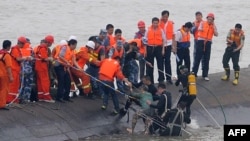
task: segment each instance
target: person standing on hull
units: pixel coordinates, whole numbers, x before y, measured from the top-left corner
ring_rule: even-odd
[[[196,20],[193,22],[193,26],[191,30],[192,35],[193,33],[194,39],[194,46],[193,55],[193,59],[194,60],[195,60],[196,51],[197,47],[198,35],[198,27],[199,27],[201,22],[203,21],[202,17],[202,13],[199,11],[198,10],[195,14],[195,16]],[[202,65],[202,69],[204,64],[204,60],[202,57],[202,63],[201,61]],[[193,65],[194,67],[194,62],[195,61],[193,61]]]
[[[209,64],[211,52],[211,48],[213,36],[218,36],[218,34],[216,26],[214,22],[215,17],[213,13],[209,13],[207,16],[207,21],[202,21],[198,29],[198,36],[196,53],[194,63],[194,67],[193,65],[192,72],[197,76],[199,65],[201,61],[202,57],[204,60],[204,65],[202,69],[202,78],[203,76],[204,80],[209,81],[208,73],[209,69]]]
[[[221,79],[225,81],[229,80],[230,76],[230,69],[229,62],[230,58],[232,59],[233,67],[235,74],[235,79],[233,80],[233,84],[236,85],[238,85],[239,73],[240,69],[239,62],[240,50],[243,48],[245,39],[244,31],[242,29],[242,25],[239,23],[237,23],[234,29],[230,29],[230,30],[227,36],[227,46],[224,53],[222,61],[223,65],[223,67],[225,70],[225,74]]]
[[[179,69],[180,73],[180,74],[176,82],[175,83],[176,86],[179,86],[181,82],[183,88],[182,90],[182,94],[178,102],[178,105],[181,102],[185,103],[186,113],[186,120],[185,120],[188,125],[191,121],[191,117],[190,119],[191,113],[191,106],[193,102],[196,98],[197,93],[196,84],[195,85],[196,80],[195,75],[189,72],[187,67],[184,65],[180,65],[178,69]]]
[[[107,58],[102,61],[100,65],[99,76],[99,78],[101,82],[101,88],[104,93],[103,104],[101,107],[102,110],[106,110],[108,103],[109,96],[111,93],[111,95],[113,102],[114,107],[113,114],[117,115],[119,110],[120,110],[119,106],[119,102],[117,94],[115,92],[114,83],[114,79],[116,78],[121,80],[128,84],[128,85],[131,89],[132,85],[131,82],[129,82],[127,78],[125,78],[122,72],[121,67],[119,62],[120,58],[119,56],[118,56],[113,59],[114,58]]]
[[[74,51],[77,45],[77,41],[75,36],[71,36],[69,39],[68,44],[66,41],[65,44],[61,43],[61,46],[58,51],[57,51],[55,56],[56,60],[54,66],[55,66],[54,68],[57,76],[58,82],[58,87],[57,91],[56,100],[58,102],[65,103],[65,101],[72,102],[73,102],[70,98],[69,94],[70,94],[71,81],[70,76],[71,71],[70,68],[74,66],[76,69],[80,69],[80,68],[77,63],[75,57],[75,53]]]
[[[88,66],[87,70],[86,68],[86,73],[90,74],[90,75],[95,78],[91,78],[92,93],[96,95],[98,95],[102,96],[102,92],[100,91],[99,82],[96,81],[97,78],[98,80],[98,73],[100,68],[99,64],[91,63],[89,63]],[[97,37],[93,36],[89,38],[89,41],[93,41],[95,44],[94,50],[89,53],[89,56],[93,58],[93,60],[103,61],[101,60],[105,59],[105,49],[103,45],[102,47],[102,41]],[[101,33],[100,34],[104,34],[102,33]],[[102,30],[101,32],[103,32]],[[100,35],[102,36],[104,35]]]
[[[20,65],[22,61],[26,60],[26,58],[22,57],[22,54],[20,49],[23,48],[25,43],[27,42],[26,37],[22,36],[20,36],[17,40],[17,44],[11,48],[10,54],[11,56],[12,61],[10,62],[12,63],[11,68],[13,79],[13,80],[9,85],[9,92],[7,96],[7,103],[19,103],[19,98],[18,100],[20,85],[21,87],[20,77],[21,69],[21,65]]]
[[[53,103],[55,102],[52,98],[50,92],[50,83],[49,72],[48,63],[52,61],[53,61],[52,57],[48,56],[48,49],[54,42],[54,37],[51,35],[47,35],[44,39],[42,43],[37,47],[35,56],[36,56],[35,68],[36,74],[37,87],[38,95],[38,100],[41,101]]]
[[[91,86],[89,73],[87,71],[86,73],[83,71],[85,66],[87,63],[92,64],[98,67],[100,63],[100,62],[97,58],[93,57],[95,55],[93,55],[95,47],[95,43],[92,41],[88,41],[85,46],[79,48],[81,49],[76,53],[76,59],[78,64],[80,68],[80,70],[72,69],[71,67],[71,71],[73,74],[73,78],[80,92],[80,95],[83,96],[87,96],[87,98],[94,99],[94,96],[92,92],[91,91]],[[81,79],[81,83],[80,81]]]
[[[0,110],[9,110],[6,106],[6,102],[7,96],[9,92],[9,85],[14,79],[12,75],[11,68],[12,63],[11,62],[12,60],[10,54],[7,52],[10,50],[11,46],[11,41],[7,40],[4,40],[2,46],[3,47],[0,51]]]
[[[21,78],[23,77],[23,79],[21,79],[21,83],[23,85],[21,89],[20,88],[19,103],[21,104],[25,104],[25,103],[30,101],[30,98],[32,90],[32,85],[34,82],[34,74],[33,70],[35,62],[34,59],[35,55],[31,46],[30,41],[28,38],[26,38],[27,42],[21,50],[22,56],[27,58],[26,60],[21,63],[21,68],[22,72],[21,74]]]
[[[141,56],[145,57],[145,45],[143,44],[141,40],[145,35],[146,32],[145,23],[144,21],[138,21],[138,25],[137,23],[138,29],[139,31],[135,33],[134,39],[136,39],[134,40],[138,39],[138,42],[137,41],[137,45],[139,48],[139,52]],[[139,68],[140,73],[139,75],[141,79],[145,74],[145,60],[139,59]],[[139,42],[140,42],[142,43],[138,43]]]
[[[171,76],[172,76],[171,61],[172,44],[174,40],[175,37],[174,32],[174,22],[170,20],[169,19],[169,11],[165,10],[161,12],[161,19],[159,24],[162,29],[164,32],[166,39],[166,41],[164,43],[164,63],[166,76],[166,80],[168,84],[173,84]],[[162,69],[161,69],[162,71],[164,70]]]
[[[105,47],[105,53],[107,59],[108,57],[108,52],[109,48],[113,45],[110,45],[115,42],[114,39],[113,33],[114,31],[114,26],[111,24],[107,24],[106,27],[107,35],[105,39],[104,38],[104,43],[103,43]]]
[[[184,60],[185,67],[186,65],[190,73],[190,49],[189,51],[190,43],[190,29],[192,28],[192,24],[191,22],[187,22],[186,24],[181,27],[182,28],[178,30],[175,35],[175,40],[173,44],[173,51],[179,58],[179,60],[176,60],[177,68],[177,74],[179,77],[180,73],[180,69],[179,71],[178,66],[182,65]]]
[[[120,58],[119,63],[120,63],[121,69],[123,69],[125,57],[125,53],[123,45],[123,42],[124,44],[123,40],[117,40],[116,44],[113,45],[108,52],[109,55],[107,55],[112,57],[110,58],[114,58],[113,59],[117,57],[118,56]],[[116,80],[118,90],[122,92],[125,92],[124,87],[124,85],[122,81],[120,80]]]
[[[151,67],[154,66],[154,58],[156,58],[157,65],[158,71],[158,80],[159,82],[163,82],[164,80],[164,76],[163,72],[162,72],[164,68],[163,65],[163,55],[165,51],[163,47],[163,43],[166,42],[165,35],[163,31],[159,26],[159,18],[155,17],[153,18],[152,19],[152,24],[145,33],[144,42],[147,41],[146,51],[146,61],[152,64],[153,65],[152,66],[147,65],[146,66],[146,75],[150,76],[152,84],[153,82],[154,84],[154,69],[155,68]]]

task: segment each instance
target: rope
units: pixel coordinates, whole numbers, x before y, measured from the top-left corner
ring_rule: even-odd
[[[225,123],[226,125],[227,122],[223,107],[220,102],[216,96],[217,95],[212,94],[214,93],[212,92],[207,88],[197,83],[196,84],[202,87],[208,91],[216,100],[218,104],[219,104],[224,117]],[[208,111],[205,107],[201,102],[199,99],[198,103],[199,102],[205,111],[208,112],[209,116],[213,119],[211,120],[214,120],[217,125],[220,129],[220,126],[218,126],[219,125],[217,121],[215,119]],[[164,74],[169,76],[172,77],[170,74],[166,73],[163,71],[159,69],[157,69],[158,71],[164,73]],[[196,99],[198,100],[198,98]]]
[[[225,124],[227,124],[227,121],[225,113],[222,105],[216,95],[214,95],[214,93],[204,86],[200,84],[196,84],[198,85],[205,89],[214,97],[215,97],[216,100],[219,104],[224,117]]]
[[[208,114],[211,118],[217,125],[220,129],[220,125],[219,124],[211,114],[205,107],[198,98],[196,98],[199,103],[202,107]]]
[[[137,99],[136,98],[127,94],[115,89],[115,88],[112,87],[103,82],[89,74],[85,72],[81,72],[84,73],[93,79],[101,83],[107,87],[111,88],[113,90],[121,94],[133,99]],[[72,66],[70,67],[79,71],[79,69]]]

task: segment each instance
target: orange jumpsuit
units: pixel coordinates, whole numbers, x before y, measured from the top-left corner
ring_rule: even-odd
[[[50,94],[50,81],[48,69],[48,62],[43,59],[47,59],[49,57],[48,54],[48,49],[46,45],[42,44],[40,45],[39,45],[36,51],[36,58],[35,67],[37,83],[38,99],[41,100],[52,100],[52,98]]]
[[[20,82],[20,78],[21,66],[19,61],[17,61],[17,58],[21,58],[22,57],[20,48],[17,45],[13,47],[12,46],[10,54],[12,59],[11,61],[12,63],[11,67],[12,71],[13,78],[14,80],[9,85],[9,92],[7,98],[7,103],[13,102],[17,103],[19,102],[17,98],[18,94],[19,94]]]
[[[9,79],[8,75],[7,68],[11,68],[12,63],[11,62],[11,57],[8,53],[0,51],[0,108],[2,108],[6,106],[6,99],[9,92]]]
[[[76,83],[77,87],[82,87],[82,88],[84,92],[84,94],[89,94],[91,90],[90,79],[90,77],[84,72],[82,72],[73,68],[70,69],[70,70],[74,79],[74,80]],[[88,50],[88,48],[86,47],[81,47],[78,53],[76,53],[76,59],[79,61],[77,61],[79,66],[83,69],[87,62],[97,64],[95,65],[99,65],[97,59],[95,59],[89,55]],[[80,82],[78,78],[82,81],[82,85]]]

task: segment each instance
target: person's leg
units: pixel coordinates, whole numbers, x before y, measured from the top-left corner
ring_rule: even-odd
[[[204,50],[204,40],[198,40],[197,43],[196,53],[194,62],[194,66],[192,67],[192,71],[195,75],[196,76],[197,76],[198,70],[200,63],[202,56],[203,58]]]
[[[232,56],[233,67],[235,72],[235,79],[233,80],[233,84],[236,85],[238,84],[239,75],[240,69],[240,67],[238,63],[239,61],[240,51],[236,51],[238,52],[234,52]]]
[[[221,79],[227,81],[225,80],[229,80],[230,76],[230,70],[229,61],[231,57],[232,52],[233,51],[229,49],[232,47],[228,47],[224,50],[226,51],[224,52],[222,61],[223,67],[225,71],[225,75],[222,76]]]
[[[57,76],[58,86],[57,91],[56,100],[61,101],[63,97],[64,89],[64,85],[65,77],[64,79],[65,72],[63,66],[58,66],[54,68]]]
[[[146,61],[152,64],[152,66],[154,66],[154,62],[153,51],[153,47],[147,46],[147,52]],[[147,65],[146,66],[146,75],[150,77],[151,78],[151,82],[154,83],[154,75],[153,74],[154,70],[151,66]]]
[[[204,58],[204,65],[202,73],[202,77],[208,77],[209,67],[210,58],[211,52],[211,41],[207,41],[205,46],[205,50],[203,58]]]
[[[178,62],[176,58],[176,65],[177,63],[176,68],[178,78],[180,74],[181,74],[179,68],[180,64],[181,66],[183,62],[184,57],[183,59],[184,55],[184,51],[183,53],[184,49],[177,49],[177,56],[179,57],[179,61]]]
[[[184,57],[184,64],[188,69],[189,73],[190,71],[190,63],[191,65],[190,60],[190,52],[189,48],[185,48],[184,52],[183,56],[184,55],[183,59]]]
[[[156,58],[157,65],[158,71],[158,82],[163,82],[165,78],[164,77],[164,72],[163,74],[164,70],[164,61],[162,53],[162,47],[155,47],[154,51],[154,55]]]
[[[117,114],[118,114],[119,110],[120,110],[119,105],[119,100],[117,94],[115,93],[114,86],[113,82],[109,82],[109,84],[108,85],[112,88],[108,88],[109,90],[109,94],[110,92],[113,101],[114,109],[114,113]]]
[[[172,82],[171,78],[172,74],[171,63],[171,55],[172,45],[168,45],[170,46],[165,47],[165,57],[164,55],[165,62],[164,66],[165,65],[166,80],[167,82],[171,83]]]
[[[108,104],[109,94],[109,90],[107,86],[104,85],[108,85],[108,82],[106,81],[100,81],[102,82],[101,87],[102,90],[104,95],[103,96],[103,104],[101,108],[104,110],[107,108]]]

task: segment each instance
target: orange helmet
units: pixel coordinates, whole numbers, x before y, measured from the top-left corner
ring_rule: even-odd
[[[212,13],[208,13],[207,18],[210,17],[214,19],[215,19],[214,14]]]
[[[141,27],[145,27],[145,22],[143,21],[139,21],[137,25],[138,25],[139,29]]]
[[[18,38],[18,42],[25,44],[27,41],[25,37],[23,36],[21,36]]]
[[[49,43],[51,44],[54,43],[54,37],[51,35],[47,35],[44,40]]]

